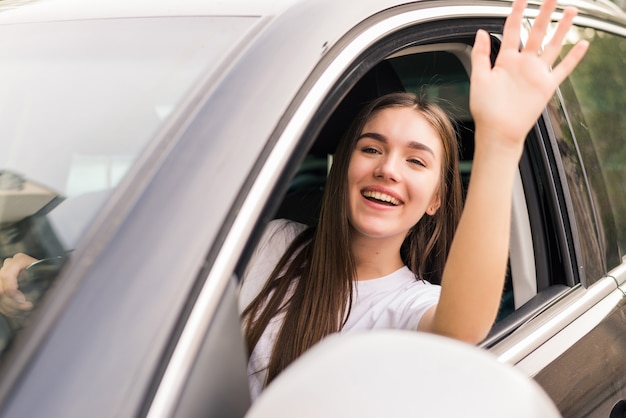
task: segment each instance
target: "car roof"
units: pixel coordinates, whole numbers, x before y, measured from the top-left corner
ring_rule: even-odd
[[[342,13],[350,14],[355,5],[345,2],[318,0],[181,0],[174,1],[170,0],[92,0],[87,2],[83,0],[0,0],[0,23],[11,23],[45,21],[143,17],[192,16],[274,16],[292,7],[306,3],[307,7],[332,7],[335,13]],[[624,15],[623,11],[616,5],[608,0],[562,0],[558,2],[562,7],[569,6],[576,6],[582,11],[593,11],[609,15]],[[408,0],[377,0],[372,2],[378,10],[413,2]],[[458,1],[450,0],[448,4],[460,3],[466,5],[492,3],[509,3],[513,0],[482,0]],[[540,0],[532,0],[528,3],[541,4]]]
[[[60,20],[145,17],[174,16],[264,16],[277,14],[302,0],[211,0],[206,1],[196,0],[134,0],[130,1],[120,0],[90,1],[76,0],[2,0],[0,4],[0,20],[31,21],[47,21]]]

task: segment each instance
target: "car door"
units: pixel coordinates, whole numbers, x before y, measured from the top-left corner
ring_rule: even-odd
[[[146,402],[145,410],[152,416],[185,416],[191,411],[200,412],[210,410],[211,396],[203,396],[217,351],[205,348],[218,346],[220,326],[229,328],[227,341],[235,348],[242,343],[232,329],[237,322],[235,307],[236,288],[250,254],[268,220],[282,215],[305,222],[316,220],[316,206],[306,199],[323,187],[324,175],[338,137],[356,108],[366,100],[391,89],[430,89],[430,94],[446,103],[459,126],[464,175],[471,175],[472,123],[467,107],[469,54],[476,29],[485,28],[491,32],[495,57],[508,4],[470,5],[423,2],[391,8],[365,16],[357,26],[346,28],[334,42],[325,43],[323,57],[301,85],[271,136],[271,145],[260,158],[236,205],[206,272],[206,279],[197,285],[198,298],[181,325],[180,336],[165,355],[163,372]],[[483,346],[540,382],[566,415],[607,412],[623,398],[623,344],[618,337],[623,330],[624,294],[618,286],[624,284],[622,206],[616,197],[600,213],[596,199],[605,199],[623,185],[623,171],[617,171],[613,183],[581,181],[593,168],[582,151],[580,133],[573,135],[573,103],[566,101],[567,82],[529,135],[515,188],[509,277],[499,320]],[[573,34],[586,35],[591,21],[601,30],[618,37],[618,51],[623,35],[622,25],[596,22],[585,9]],[[215,290],[216,282],[227,292],[217,299],[203,298]],[[218,305],[214,321],[194,321]],[[622,151],[619,133],[606,157]],[[600,391],[601,401],[585,402]],[[612,352],[609,363],[605,363],[607,346]],[[603,336],[599,345],[596,332]],[[614,170],[610,163],[603,170]],[[586,383],[573,389],[586,378]],[[220,374],[229,374],[226,367]]]

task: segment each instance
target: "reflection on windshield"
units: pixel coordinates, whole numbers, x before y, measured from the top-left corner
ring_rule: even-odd
[[[46,207],[51,210],[51,205],[54,201],[54,206],[60,202],[60,195],[56,192],[44,186],[28,180],[19,174],[5,170],[0,170],[0,224],[4,225],[21,221],[27,217],[36,214]]]
[[[3,278],[0,302],[3,307],[0,317],[0,352],[4,351],[13,338],[15,332],[25,325],[30,310],[17,310],[9,314],[5,308],[7,299],[16,298],[24,298],[33,304],[37,302],[58,272],[65,257],[65,250],[51,227],[46,215],[65,199],[56,191],[12,171],[0,170],[0,256],[3,260],[17,253],[28,253],[40,259],[18,274],[17,279],[19,294],[9,290]],[[49,254],[59,254],[50,258]]]
[[[112,19],[4,24],[0,15],[0,38],[11,42],[0,42],[0,195],[0,256],[3,260],[20,252],[44,261],[22,271],[19,281],[20,289],[28,301],[37,302],[59,271],[67,254],[75,247],[97,212],[149,142],[178,110],[188,94],[214,72],[229,52],[255,23],[257,18],[221,17],[181,17]],[[14,331],[27,324],[28,312],[18,315],[0,316],[0,353],[10,341]]]
[[[218,66],[229,50],[254,22],[252,18],[179,17],[175,18],[127,19],[51,22],[0,26],[0,38],[12,41],[0,43],[0,162],[0,168],[22,174],[51,188],[72,199],[80,195],[109,191],[116,186],[141,151],[195,85]],[[94,214],[83,215],[86,225]]]

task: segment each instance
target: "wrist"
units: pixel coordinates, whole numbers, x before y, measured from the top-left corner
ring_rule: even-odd
[[[525,137],[512,136],[495,130],[484,130],[476,129],[475,134],[475,142],[474,161],[484,159],[489,160],[494,159],[502,163],[512,164],[516,166],[519,162],[523,151]]]

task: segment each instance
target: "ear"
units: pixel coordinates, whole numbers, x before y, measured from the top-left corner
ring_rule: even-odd
[[[425,213],[431,216],[435,215],[441,204],[441,199],[439,195],[440,194],[436,194],[431,203],[428,207]]]

